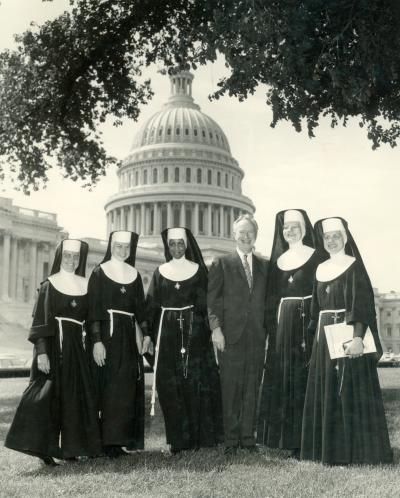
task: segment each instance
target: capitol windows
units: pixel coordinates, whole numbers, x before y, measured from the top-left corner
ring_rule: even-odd
[[[201,168],[198,168],[197,171],[197,182],[198,184],[202,183],[202,172]]]
[[[186,168],[186,183],[190,183],[191,181],[191,170],[190,168]]]
[[[391,311],[387,311],[386,314],[387,317],[391,317]]]
[[[221,173],[219,172],[217,172],[217,186],[221,186]]]
[[[392,327],[390,326],[386,326],[386,333],[387,337],[392,337]]]
[[[176,129],[176,135],[180,135],[180,129],[178,126]]]
[[[196,128],[193,130],[194,136],[196,136],[198,135],[198,130]]]
[[[153,184],[159,183],[158,182],[158,173],[157,169],[154,169],[153,172]]]
[[[233,191],[234,189],[234,178],[232,175],[231,182],[231,187]]]
[[[209,169],[207,173],[207,181],[210,186],[212,183],[212,171]]]
[[[185,135],[189,135],[189,130],[187,127],[185,130]]]
[[[167,135],[171,135],[171,128],[168,128],[167,131]]]
[[[228,188],[228,174],[225,174],[225,188]]]
[[[202,130],[202,135],[204,139],[206,136],[205,130]]]
[[[147,170],[144,170],[143,175],[143,183],[145,186],[148,182],[148,174]]]
[[[168,183],[168,168],[165,167],[163,171],[163,181],[164,183]]]
[[[180,174],[179,169],[177,166],[174,171],[174,179],[175,183],[179,183],[180,179]]]
[[[213,136],[212,132],[209,132],[209,136],[211,140],[213,137]]]
[[[138,185],[139,183],[139,173],[137,170],[135,173],[135,185]]]

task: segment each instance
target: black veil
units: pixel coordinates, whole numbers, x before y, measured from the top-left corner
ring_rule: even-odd
[[[86,268],[86,264],[89,247],[87,243],[83,241],[80,241],[80,252],[79,263],[77,268],[74,273],[80,276],[85,277]],[[61,267],[62,254],[63,250],[63,242],[66,240],[79,240],[77,239],[63,239],[58,245],[56,249],[52,267],[50,272],[50,276],[54,274],[59,272]]]
[[[138,243],[139,235],[134,232],[129,232],[131,233],[130,248],[130,253],[128,257],[124,262],[135,268],[135,264],[136,252]],[[112,238],[114,233],[121,231],[128,232],[128,230],[118,230],[110,233],[106,253],[103,259],[100,264],[107,262],[111,259],[111,254]]]
[[[187,240],[187,245],[185,253],[185,257],[189,260],[198,264],[201,269],[206,275],[208,271],[203,259],[203,257],[200,249],[195,238],[190,230],[186,228],[180,227],[176,227],[185,229]],[[164,246],[165,258],[168,263],[172,258],[169,250],[168,241],[168,228],[162,231],[161,235]]]

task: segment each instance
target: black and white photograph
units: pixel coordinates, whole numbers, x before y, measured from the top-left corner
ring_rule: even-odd
[[[400,3],[377,0],[0,0],[0,497],[22,497],[252,498],[397,497],[400,492],[400,149]]]

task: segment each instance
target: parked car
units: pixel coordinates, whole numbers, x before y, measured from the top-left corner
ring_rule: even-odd
[[[394,353],[390,352],[384,352],[378,363],[379,368],[380,367],[400,367],[400,355],[394,355]]]

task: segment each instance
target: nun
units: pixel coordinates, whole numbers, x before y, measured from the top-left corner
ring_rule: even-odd
[[[207,269],[196,241],[191,232],[185,228],[171,228],[162,232],[166,262],[155,270],[147,295],[147,313],[153,341],[156,345],[152,401],[152,413],[154,414],[155,393],[156,387],[165,422],[166,438],[172,454],[191,449],[214,446],[223,440],[222,409],[217,366],[210,338],[211,334],[208,323],[206,299],[207,289]]]
[[[266,368],[262,383],[257,432],[257,443],[273,448],[277,448],[291,451],[292,456],[298,457],[300,452],[302,419],[309,363],[313,339],[313,335],[307,329],[310,316],[310,309],[314,276],[319,260],[314,247],[313,228],[305,211],[297,209],[278,212],[276,216],[275,229],[267,287],[266,324],[268,335],[268,346]]]
[[[102,442],[105,453],[112,459],[128,452],[144,449],[144,373],[142,353],[148,351],[150,340],[146,331],[144,292],[141,276],[134,265],[138,239],[138,234],[128,231],[115,231],[110,234],[107,250],[104,259],[93,271],[89,281],[88,295],[89,299],[89,317],[95,375],[97,382],[99,410],[101,420]]]
[[[377,328],[373,290],[361,257],[345,220],[338,218],[329,218],[316,222],[315,233],[317,246],[324,255],[324,260],[317,268],[312,300],[310,328],[316,330],[311,359],[303,416],[301,458],[331,465],[392,463],[392,455],[376,365],[382,351]],[[333,324],[346,324],[350,326],[350,340],[341,344],[346,357],[332,359],[328,346],[327,335]],[[364,353],[363,339],[367,333],[372,335],[376,353]]]
[[[50,276],[41,284],[33,315],[33,322],[28,339],[35,345],[29,385],[23,394],[5,442],[6,447],[41,458],[46,465],[58,465],[54,459],[75,459],[76,457],[95,456],[101,454],[101,443],[96,404],[95,388],[85,350],[86,344],[85,322],[87,318],[88,305],[85,272],[88,245],[84,242],[72,239],[64,239],[57,248]]]

